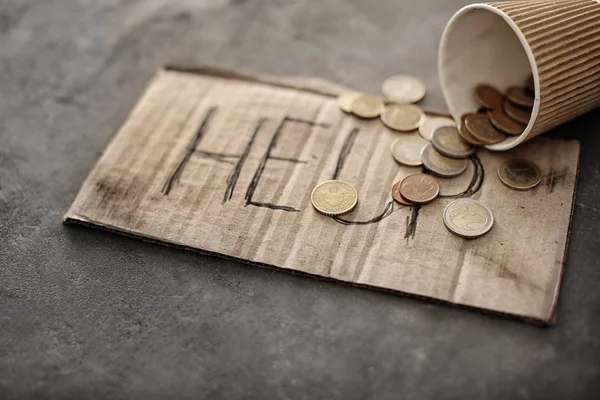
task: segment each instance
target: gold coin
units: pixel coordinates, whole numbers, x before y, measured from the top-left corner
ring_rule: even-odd
[[[542,176],[540,168],[535,164],[529,161],[521,159],[512,159],[502,164],[498,170],[499,179],[508,187],[517,190],[527,190],[532,189],[538,185],[541,181]]]
[[[381,99],[375,96],[366,94],[361,94],[352,101],[352,105],[351,110],[353,114],[359,117],[364,118],[375,118],[379,116],[384,110],[385,106]]]
[[[442,154],[448,157],[455,158],[465,158],[473,154],[475,150],[475,148],[463,140],[456,127],[440,127],[433,133],[432,140],[432,144],[435,149]]]
[[[426,90],[425,86],[422,81],[414,77],[406,75],[394,75],[385,80],[382,86],[382,92],[387,100],[395,103],[404,104],[415,103],[421,100],[425,96]]]
[[[456,126],[455,120],[445,117],[427,117],[427,115],[425,119],[419,128],[419,132],[422,137],[427,140],[431,142],[432,135],[435,130],[440,127],[445,126]]]
[[[399,131],[412,131],[418,129],[425,119],[425,115],[419,107],[407,104],[392,104],[385,107],[385,111],[381,115],[381,119],[384,124],[391,129]]]
[[[339,95],[337,100],[339,108],[343,111],[348,113],[352,112],[352,104],[355,99],[362,94],[359,92],[346,92]]]
[[[429,143],[416,134],[414,135],[401,136],[392,143],[391,150],[392,155],[397,162],[409,166],[418,166],[422,165],[421,156],[421,150]]]
[[[350,184],[344,181],[338,180],[332,180],[321,183],[314,188],[311,194],[311,201],[314,208],[319,212],[328,216],[337,216],[345,214],[353,210],[358,201],[358,195],[356,189]]]
[[[445,209],[443,215],[443,221],[448,230],[458,236],[468,239],[472,239],[483,236],[490,231],[494,223],[493,215],[490,209],[477,200],[466,198],[452,201]]]
[[[467,159],[455,159],[444,156],[436,151],[431,144],[426,145],[421,152],[421,159],[425,168],[436,175],[443,177],[453,177],[462,174],[466,169],[468,165]]]

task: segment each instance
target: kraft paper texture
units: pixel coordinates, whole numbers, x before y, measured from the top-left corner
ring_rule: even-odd
[[[339,111],[335,96],[345,88],[319,79],[259,77],[208,68],[191,70],[176,69],[160,70],[86,180],[64,220],[81,223],[161,243],[242,260],[256,265],[282,268],[359,285],[420,296],[549,323],[553,321],[559,291],[577,171],[579,143],[539,137],[509,152],[495,153],[481,149],[470,159],[468,171],[458,178],[440,179],[441,196],[429,205],[406,207],[393,202],[390,192],[392,184],[401,177],[422,169],[399,166],[392,158],[389,145],[401,134],[388,129],[378,120],[362,120]],[[487,236],[469,241],[455,236],[446,230],[442,218],[443,209],[452,199],[465,196],[479,199],[492,210],[496,224]],[[310,193],[319,182],[337,178],[352,183],[359,192],[358,208],[343,217],[333,218],[318,214],[311,206]],[[544,175],[542,184],[532,191],[522,192],[506,189],[495,173],[502,162],[512,157],[524,157],[540,165]]]

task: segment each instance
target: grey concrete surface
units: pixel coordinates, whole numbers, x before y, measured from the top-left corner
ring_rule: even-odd
[[[600,389],[600,169],[600,112],[591,113],[557,130],[556,134],[580,138],[582,145],[579,183],[556,326],[546,328],[483,313],[283,273],[154,245],[82,227],[64,226],[60,221],[89,171],[157,68],[167,62],[210,63],[257,72],[320,76],[364,90],[377,91],[384,77],[401,71],[421,77],[428,85],[427,106],[444,107],[436,72],[437,43],[446,20],[466,1],[458,0],[322,0],[304,1],[266,0],[0,0],[0,361],[0,399],[168,398],[211,399],[592,399]]]

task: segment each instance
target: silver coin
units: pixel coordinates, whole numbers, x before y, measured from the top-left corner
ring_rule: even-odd
[[[452,177],[460,175],[466,170],[468,163],[467,159],[457,159],[446,157],[435,150],[431,144],[426,145],[421,152],[421,159],[425,168],[436,175],[443,177]]]
[[[414,77],[406,75],[395,75],[386,79],[382,86],[382,92],[387,100],[400,104],[415,103],[419,101],[425,96],[426,90],[425,86],[422,81]]]
[[[472,239],[480,237],[484,235],[490,231],[494,223],[494,219],[491,210],[480,202],[473,199],[466,198],[453,201],[444,209],[443,217],[444,223],[448,230],[457,236],[468,239]]]
[[[431,142],[434,148],[443,155],[453,158],[465,158],[473,154],[476,149],[464,141],[459,134],[458,128],[447,126],[437,128],[433,133]]]
[[[391,146],[391,152],[396,161],[407,166],[418,166],[422,165],[421,156],[420,158],[421,150],[429,143],[416,134],[411,134],[409,135],[403,135],[394,141]]]
[[[425,121],[421,125],[419,128],[419,132],[422,137],[427,140],[431,142],[433,132],[438,128],[444,126],[456,126],[455,121],[449,118],[445,117],[426,117]]]

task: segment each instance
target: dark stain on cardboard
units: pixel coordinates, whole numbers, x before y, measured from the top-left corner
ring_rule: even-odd
[[[559,170],[556,170],[552,167],[549,172],[542,177],[541,184],[542,186],[546,187],[546,191],[548,194],[553,193],[558,184],[564,186],[566,183],[566,179],[568,171],[568,168],[564,168]]]
[[[525,287],[533,291],[543,291],[544,289],[537,283],[525,276],[519,274],[513,269],[508,266],[508,257],[506,254],[502,254],[502,258],[499,262],[476,252],[475,255],[485,260],[484,268],[494,270],[499,278],[510,280],[519,288]]]
[[[145,195],[148,184],[135,176],[126,179],[118,177],[105,176],[99,179],[96,183],[96,195],[101,198],[97,207],[98,211],[103,212],[127,226],[134,221],[139,204],[140,199]]]

